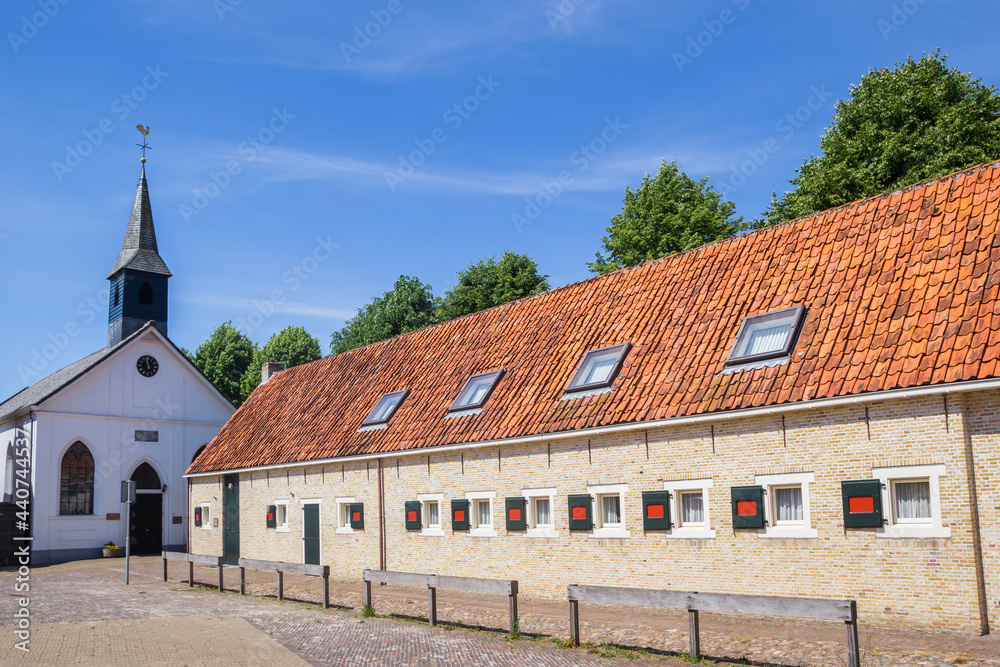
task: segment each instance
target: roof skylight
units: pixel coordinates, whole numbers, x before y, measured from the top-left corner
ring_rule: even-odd
[[[789,308],[744,318],[737,333],[736,341],[726,362],[727,366],[746,364],[788,356],[795,344],[804,319],[805,307],[801,305]]]
[[[504,374],[503,369],[495,371],[474,375],[469,378],[456,399],[449,409],[449,412],[471,409],[481,408],[489,398],[500,379]]]
[[[610,387],[621,368],[625,356],[631,348],[631,343],[624,343],[618,345],[592,350],[587,353],[566,389],[567,393],[593,390]]]
[[[410,390],[403,390],[384,394],[379,400],[363,422],[362,427],[387,424],[408,394]]]

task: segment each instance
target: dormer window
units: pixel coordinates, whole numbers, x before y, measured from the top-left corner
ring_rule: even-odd
[[[373,426],[387,424],[408,394],[410,390],[403,390],[384,394],[379,400],[363,422],[361,427]]]
[[[587,353],[566,389],[566,393],[571,393],[594,390],[610,387],[621,368],[625,356],[631,348],[630,342],[618,345],[592,350]]]
[[[744,318],[737,333],[735,344],[725,364],[729,366],[749,364],[788,356],[796,343],[807,310],[802,305]]]
[[[456,399],[449,409],[449,412],[482,408],[492,393],[504,373],[503,369],[491,372],[474,375],[469,378]]]

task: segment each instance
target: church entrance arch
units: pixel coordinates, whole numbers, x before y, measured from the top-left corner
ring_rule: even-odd
[[[130,528],[131,553],[135,555],[150,554],[159,554],[162,550],[163,518],[163,493],[159,476],[150,464],[143,462],[133,473],[130,479],[136,482],[136,502],[131,505]]]

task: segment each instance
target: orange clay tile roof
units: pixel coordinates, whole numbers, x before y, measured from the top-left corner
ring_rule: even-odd
[[[191,466],[190,474],[525,436],[997,376],[1000,351],[1000,219],[1000,161],[574,284],[281,372],[254,392]],[[787,364],[721,374],[742,317],[800,304],[809,307],[800,338]],[[560,401],[564,389],[587,350],[625,342],[633,343],[610,393]],[[497,369],[507,371],[480,414],[446,419],[446,412],[470,375]],[[361,423],[383,393],[404,389],[412,391],[385,429],[358,432]]]

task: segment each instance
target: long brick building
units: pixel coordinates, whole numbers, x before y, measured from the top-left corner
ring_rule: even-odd
[[[518,579],[526,596],[561,598],[570,582],[724,592],[856,598],[865,622],[988,632],[1000,613],[1000,229],[1000,163],[993,163],[557,289],[275,374],[258,388],[189,468],[192,552],[329,564],[340,576],[356,578],[364,567]]]

